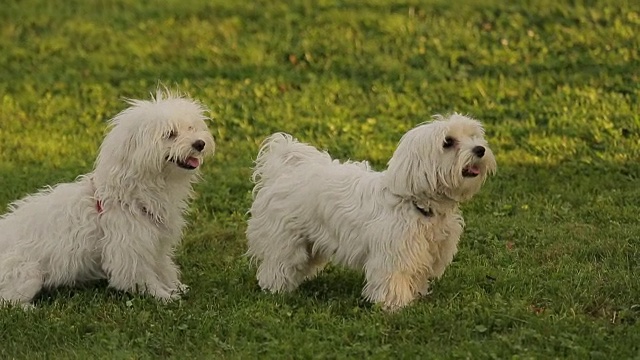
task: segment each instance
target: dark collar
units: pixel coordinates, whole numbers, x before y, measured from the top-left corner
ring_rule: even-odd
[[[430,208],[426,208],[426,209],[418,205],[416,201],[414,201],[412,202],[414,206],[422,215],[426,217],[430,217],[434,216],[433,210]]]

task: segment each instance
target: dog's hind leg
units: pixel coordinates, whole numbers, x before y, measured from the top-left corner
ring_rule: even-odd
[[[264,254],[263,259],[258,268],[257,275],[258,282],[261,288],[273,292],[285,292],[295,290],[309,274],[309,255],[306,247],[306,243],[297,236],[293,237],[290,236],[289,239],[279,239],[278,245],[285,245],[277,249],[272,249],[268,254]]]
[[[327,258],[319,253],[313,254],[313,243],[308,242],[306,247],[308,256],[307,268],[305,272],[306,274],[306,279],[310,279],[315,277],[319,272],[323,270],[328,261]]]
[[[0,305],[13,304],[19,304],[25,306],[41,291],[44,282],[43,275],[36,262],[26,262],[20,258],[13,258],[11,259],[0,260],[0,289]]]

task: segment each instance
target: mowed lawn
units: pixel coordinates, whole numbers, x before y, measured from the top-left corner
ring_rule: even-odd
[[[640,2],[628,0],[565,1],[433,0],[208,1],[176,0],[145,2],[130,0],[65,1],[3,0],[0,13],[0,214],[10,202],[46,185],[72,180],[79,174],[90,171],[108,119],[126,107],[122,98],[147,98],[159,82],[185,91],[211,108],[211,130],[218,140],[218,153],[205,164],[178,257],[190,293],[180,302],[162,305],[149,298],[116,292],[103,282],[42,293],[29,313],[16,308],[0,308],[0,358],[120,358],[124,359],[289,358],[530,358],[623,359],[640,357]],[[462,205],[467,226],[456,258],[430,296],[397,313],[389,314],[359,298],[364,276],[356,271],[333,267],[286,296],[261,293],[255,280],[255,270],[244,256],[247,213],[251,199],[251,166],[261,140],[273,131],[286,131],[343,159],[370,160],[375,168],[383,170],[403,132],[435,115],[455,111],[471,115],[485,123],[488,139],[497,157],[499,170],[472,201]]]

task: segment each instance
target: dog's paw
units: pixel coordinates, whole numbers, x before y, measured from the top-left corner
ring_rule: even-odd
[[[35,305],[33,303],[26,301],[27,302],[23,301],[14,300],[16,301],[7,300],[0,298],[0,308],[12,308],[21,309],[25,311],[30,311],[36,309]]]
[[[165,304],[173,302],[181,299],[181,295],[179,293],[175,292],[170,293],[166,292],[161,292],[163,293],[157,293],[153,295],[155,299],[162,303],[166,303]]]
[[[432,294],[433,292],[434,291],[430,288],[428,287],[425,288],[420,290],[418,293],[421,297],[426,297]]]
[[[187,285],[179,282],[176,285],[176,289],[174,292],[184,295],[188,293],[190,289],[191,288]]]
[[[27,311],[32,311],[36,309],[36,306],[34,304],[30,303],[23,303],[19,306],[21,306],[22,310]]]
[[[387,296],[384,300],[380,302],[380,304],[383,310],[389,313],[393,313],[398,311],[402,309],[410,304],[415,300],[415,296],[404,293],[405,296],[397,296],[397,294],[393,294],[393,296]]]
[[[433,291],[431,288],[431,282],[428,280],[424,280],[424,282],[423,283],[419,285],[419,290],[417,291],[417,295],[421,297],[425,297],[430,295]]]
[[[31,311],[36,309],[35,305],[29,302],[19,302],[5,301],[1,299],[0,300],[0,308],[5,307],[10,307],[22,309],[24,311]]]
[[[379,304],[383,311],[384,311],[388,313],[394,313],[400,310],[405,306],[403,305],[402,305],[394,303],[390,304],[386,303]]]
[[[153,285],[147,285],[145,293],[152,296],[157,300],[163,303],[169,303],[173,301],[179,300],[181,297],[179,293],[169,290],[165,287],[160,285],[155,286]]]
[[[161,300],[166,303],[179,300],[183,297],[182,296],[186,294],[189,290],[190,289],[188,285],[180,283],[176,283],[176,288],[171,290],[167,298],[163,296],[160,300]]]

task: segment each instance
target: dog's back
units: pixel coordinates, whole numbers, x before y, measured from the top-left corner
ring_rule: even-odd
[[[326,152],[322,152],[311,146],[300,142],[288,134],[279,132],[273,134],[266,139],[262,144],[256,160],[252,180],[256,185],[254,189],[254,195],[263,187],[274,181],[281,175],[291,171],[302,164],[313,162],[319,165],[326,164],[330,164],[332,160]]]

